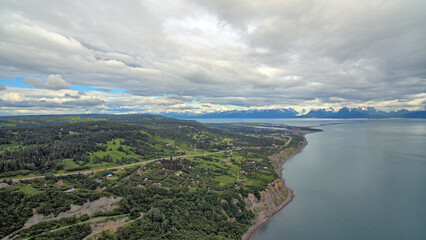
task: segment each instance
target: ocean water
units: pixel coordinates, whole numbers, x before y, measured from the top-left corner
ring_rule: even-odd
[[[264,122],[303,126],[312,126],[337,122],[343,124],[320,126],[324,131],[307,135],[308,144],[301,153],[292,158],[284,164],[283,175],[287,186],[293,190],[295,195],[294,200],[254,234],[255,240],[272,239],[287,239],[291,240],[322,239],[426,239],[426,120],[401,119],[371,120],[265,119],[197,119],[202,122]]]

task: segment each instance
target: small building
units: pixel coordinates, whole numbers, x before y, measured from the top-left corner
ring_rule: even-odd
[[[139,184],[135,187],[142,189],[146,189],[147,187],[145,185]]]
[[[106,178],[114,176],[111,174],[109,174],[105,176],[108,177]]]
[[[240,180],[240,182],[248,182],[248,179],[242,179],[244,180]]]
[[[63,181],[61,180],[59,180],[56,184],[60,186],[64,185],[63,184]]]
[[[7,187],[9,186],[9,184],[1,182],[0,184],[0,188]]]

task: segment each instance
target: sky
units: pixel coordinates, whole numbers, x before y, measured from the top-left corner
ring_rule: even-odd
[[[300,112],[316,108],[332,108],[368,106],[387,111],[403,109],[426,110],[426,1],[422,0],[280,0],[253,0],[231,1],[227,0],[115,1],[1,1],[0,8],[0,115],[100,113],[204,113],[217,111],[283,108],[293,108]]]

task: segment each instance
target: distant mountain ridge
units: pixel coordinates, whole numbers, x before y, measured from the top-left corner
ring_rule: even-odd
[[[338,110],[330,108],[326,109],[313,109],[305,114],[301,114],[292,108],[284,109],[247,110],[241,110],[223,111],[211,113],[198,114],[188,113],[169,113],[161,114],[164,116],[176,118],[249,118],[370,118],[374,119],[385,118],[426,118],[426,111],[422,110],[416,111],[411,111],[404,109],[396,111],[387,112],[378,110],[372,107],[364,107],[350,108],[344,107]]]
[[[299,113],[295,110],[290,108],[288,109],[277,109],[255,110],[240,110],[242,111],[237,110],[217,112],[212,113],[198,114],[189,114],[173,113],[161,114],[164,116],[176,118],[296,118]]]

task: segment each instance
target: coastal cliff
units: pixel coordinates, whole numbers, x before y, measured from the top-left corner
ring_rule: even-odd
[[[269,183],[266,189],[260,192],[260,199],[257,199],[251,192],[244,200],[246,204],[246,208],[252,211],[256,216],[254,223],[242,237],[243,240],[250,240],[254,232],[269,220],[274,214],[278,212],[289,203],[291,202],[294,196],[292,190],[285,186],[285,182],[281,174],[282,170],[282,166],[288,159],[301,152],[301,151],[307,144],[305,137],[302,144],[296,147],[290,147],[280,152],[270,156],[269,158],[280,178],[275,179],[273,182]]]

